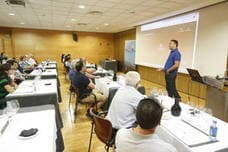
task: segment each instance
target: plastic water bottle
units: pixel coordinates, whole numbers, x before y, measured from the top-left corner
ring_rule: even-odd
[[[209,136],[211,141],[216,141],[217,139],[216,140],[217,134],[218,129],[216,125],[217,123],[217,121],[215,120],[213,120],[211,126],[210,127]]]

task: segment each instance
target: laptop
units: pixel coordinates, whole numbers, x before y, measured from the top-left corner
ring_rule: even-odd
[[[187,70],[192,80],[197,82],[205,84],[204,83],[203,78],[201,76],[198,71],[199,70],[191,69],[187,68]]]

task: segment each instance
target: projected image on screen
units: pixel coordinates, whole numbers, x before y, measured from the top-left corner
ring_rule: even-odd
[[[180,69],[184,70],[188,67],[193,67],[194,51],[195,34],[197,23],[196,21],[190,21],[187,23],[183,23],[174,25],[172,24],[169,26],[157,28],[152,27],[152,29],[148,28],[149,29],[138,28],[137,30],[136,45],[136,64],[154,67],[163,67],[168,56],[170,52],[168,45],[171,39],[175,39],[179,41],[179,48],[181,55],[181,64]]]

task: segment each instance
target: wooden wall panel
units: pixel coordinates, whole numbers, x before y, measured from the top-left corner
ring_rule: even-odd
[[[87,59],[91,62],[95,63],[99,63],[99,61],[109,57],[113,57],[114,45],[113,34],[99,33],[77,32],[78,36],[78,42],[73,41],[71,32],[57,31],[39,30],[17,29],[13,29],[12,33],[13,35],[13,39],[15,51],[15,56],[18,57],[22,55],[31,53],[35,55],[39,61],[49,58],[55,60],[60,61],[60,57],[62,53],[68,54],[69,52],[72,56],[72,58],[82,57]]]

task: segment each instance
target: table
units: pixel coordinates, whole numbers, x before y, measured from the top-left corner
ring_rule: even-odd
[[[207,114],[201,111],[200,114],[194,116],[189,113],[189,109],[192,109],[192,107],[184,103],[180,103],[182,110],[181,117],[175,117],[171,115],[170,111],[163,113],[161,124],[157,129],[156,132],[160,138],[176,147],[179,152],[214,152],[227,147],[226,151],[228,151],[228,124],[221,120],[214,117],[211,117]],[[206,144],[209,138],[206,134],[209,133],[209,127],[212,121],[213,120],[217,120],[218,132],[217,136],[218,142]],[[174,103],[174,99],[167,97],[163,97],[159,96],[158,99],[163,101],[163,106],[167,109],[171,109],[171,107]]]
[[[227,148],[225,151],[228,152],[228,124],[220,119],[213,117],[214,120],[217,120],[218,132],[218,142],[206,144],[209,140],[207,133],[209,133],[209,126],[211,125],[212,121],[212,117],[201,111],[200,115],[196,115],[197,117],[191,115],[189,110],[194,108],[184,103],[180,103],[182,110],[181,117],[175,117],[171,115],[170,110],[175,100],[167,96],[166,97],[162,96],[158,96],[157,99],[164,102],[161,102],[165,108],[163,115],[161,125],[157,128],[156,132],[160,138],[169,143],[175,146],[179,152],[216,152],[222,149]],[[124,84],[124,78],[120,78],[117,82],[112,81],[111,77],[105,77],[95,80],[96,84],[96,89],[102,92],[105,96],[109,98],[111,92],[115,91]],[[106,101],[110,104],[111,100]]]
[[[44,65],[44,66],[45,69],[57,69],[57,64],[48,64],[50,63]],[[40,64],[36,67],[38,68],[42,68],[43,66],[42,64]]]
[[[95,85],[96,83],[95,87],[98,91],[102,92],[107,99],[107,100],[103,107],[103,110],[108,110],[108,109],[115,94],[118,89],[119,88],[123,85],[125,85],[125,81],[123,76],[118,76],[118,81],[114,81],[113,82],[112,77],[105,77],[97,79],[95,79]]]
[[[92,73],[95,75],[98,75],[102,77],[107,76],[111,76],[111,75],[110,71],[108,71],[100,67],[98,67],[96,71]]]
[[[46,63],[51,64],[57,64],[57,62],[55,61],[43,61],[40,63],[44,64],[48,64]]]
[[[55,152],[56,150],[56,146],[55,141],[57,136],[56,135],[56,131],[57,131],[56,127],[55,118],[55,112],[54,107],[53,109],[49,109],[41,111],[29,112],[23,113],[19,113],[14,116],[13,117],[5,131],[1,137],[0,135],[0,151],[3,152]],[[32,139],[22,140],[18,138],[19,133],[24,129],[29,129],[32,128],[38,128],[38,135]]]
[[[118,64],[116,60],[104,60],[101,62],[102,68],[103,68],[107,70],[114,70],[112,71],[116,72],[119,70],[117,68]]]
[[[34,70],[30,73],[28,77],[30,77],[35,78],[35,77],[40,75],[42,79],[44,79],[57,78],[58,74],[57,75],[57,70],[55,69],[46,69],[43,73],[40,69],[36,69]]]
[[[63,127],[63,124],[59,108],[58,99],[58,98],[57,79],[44,79],[44,80],[40,80],[36,82],[34,81],[36,80],[26,80],[22,82],[14,92],[7,95],[6,98],[7,101],[15,99],[19,101],[20,105],[20,107],[27,107],[44,105],[48,105],[50,104],[55,106],[56,116],[56,121],[58,129]]]

